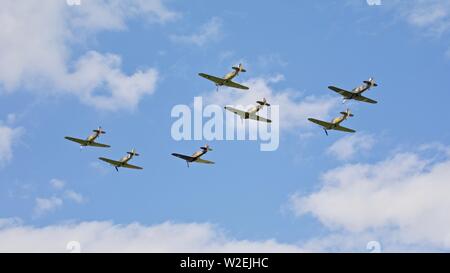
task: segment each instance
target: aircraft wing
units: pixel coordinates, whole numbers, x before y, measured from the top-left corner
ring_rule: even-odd
[[[99,159],[112,165],[117,166],[121,166],[122,164],[122,162],[117,161],[102,157],[99,157]]]
[[[254,114],[253,115],[249,115],[249,119],[251,119],[264,122],[270,123],[273,122],[269,119],[264,118]]]
[[[225,86],[241,89],[247,90],[250,88],[248,87],[243,85],[230,81],[226,81],[223,83]]]
[[[67,137],[66,135],[65,139],[78,143],[82,145],[87,145],[88,141],[81,139],[71,137]]]
[[[194,158],[190,156],[180,154],[174,153],[172,153],[173,156],[183,159],[187,161],[191,161],[195,159]]]
[[[133,169],[138,169],[140,170],[144,168],[130,164],[127,163],[121,166],[121,167]]]
[[[340,131],[353,133],[356,132],[355,130],[340,126],[340,125],[337,126],[333,129]]]
[[[89,146],[100,147],[104,147],[108,148],[111,146],[109,145],[100,143],[92,142],[88,144]]]
[[[376,104],[377,102],[377,101],[370,99],[361,95],[354,97],[354,99],[360,101],[369,103]]]
[[[329,86],[328,88],[331,90],[340,94],[346,98],[348,98],[355,94],[351,92],[334,86]]]
[[[215,82],[217,84],[222,84],[226,81],[222,78],[221,78],[213,76],[203,73],[199,73],[198,75],[211,81]]]
[[[225,106],[224,108],[229,111],[234,113],[234,114],[238,115],[243,118],[245,118],[246,112],[244,111],[233,108],[234,107]]]
[[[197,163],[211,164],[215,164],[214,162],[206,160],[199,158],[198,158],[194,161]]]
[[[311,118],[308,118],[308,120],[314,123],[324,127],[327,128],[332,128],[330,127],[334,124],[327,122]]]

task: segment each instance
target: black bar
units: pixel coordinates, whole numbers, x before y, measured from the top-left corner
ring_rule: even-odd
[[[325,270],[332,272],[341,271],[345,272],[352,271],[360,272],[368,270],[376,270],[380,272],[385,272],[387,268],[391,269],[395,266],[399,266],[403,272],[408,269],[415,270],[421,266],[428,268],[428,266],[445,268],[450,260],[450,254],[394,254],[384,253],[370,254],[366,253],[356,254],[293,254],[253,253],[247,254],[225,253],[209,253],[201,254],[197,253],[151,254],[109,254],[76,253],[72,254],[0,254],[0,263],[4,266],[10,265],[16,271],[28,266],[35,271],[41,267],[45,270],[55,269],[59,272],[69,269],[79,272],[90,272],[97,268],[103,272],[111,270],[115,272],[250,272],[321,272]]]

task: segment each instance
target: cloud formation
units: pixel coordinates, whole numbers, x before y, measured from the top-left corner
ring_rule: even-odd
[[[0,57],[2,61],[0,65],[0,92],[13,92],[21,88],[32,90],[37,93],[54,94],[71,94],[79,98],[83,103],[102,110],[109,110],[134,109],[142,97],[153,93],[158,77],[157,70],[150,68],[140,70],[128,75],[121,70],[121,57],[117,55],[92,51],[87,52],[74,61],[72,54],[74,46],[87,40],[94,34],[100,31],[122,30],[126,28],[126,21],[131,18],[141,16],[152,22],[166,22],[176,18],[178,14],[167,9],[160,0],[153,0],[149,1],[137,0],[117,1],[119,0],[85,1],[79,6],[69,6],[63,1],[52,0],[43,2],[38,0],[19,2],[12,0],[4,0],[0,12]]]
[[[422,146],[421,152],[400,152],[382,161],[371,164],[349,164],[326,172],[322,177],[322,184],[319,190],[307,195],[292,195],[291,200],[292,208],[297,215],[311,214],[338,237],[350,239],[369,234],[382,240],[385,244],[394,245],[398,250],[407,245],[414,245],[426,249],[450,248],[450,219],[447,214],[450,209],[450,200],[447,196],[450,192],[450,158],[448,152],[443,153],[434,146]],[[433,149],[433,156],[429,157],[423,154],[424,150]]]
[[[302,252],[302,249],[294,245],[280,243],[273,239],[257,241],[239,240],[228,237],[217,227],[208,223],[192,223],[180,224],[168,222],[150,226],[134,223],[127,225],[117,225],[107,221],[100,222],[96,221],[38,227],[28,226],[14,219],[0,219],[0,252],[69,252],[66,248],[68,243],[74,241],[80,243],[81,252],[245,252]]]
[[[85,197],[81,194],[71,189],[66,189],[66,182],[62,180],[54,178],[50,180],[49,184],[54,190],[52,197],[37,197],[35,200],[35,206],[33,211],[34,217],[40,217],[46,214],[57,210],[63,207],[65,201],[69,200],[77,204],[81,204],[86,201]]]
[[[7,163],[11,161],[13,157],[13,147],[24,133],[24,129],[22,127],[18,127],[14,128],[7,125],[2,124],[0,120],[0,168],[4,167]]]
[[[331,155],[339,160],[343,160],[343,161],[352,159],[356,155],[366,152],[370,151],[375,143],[375,139],[372,135],[360,133],[356,134],[345,136],[341,138],[332,144],[327,150],[327,154]]]
[[[217,17],[212,17],[208,22],[201,26],[199,32],[191,34],[171,35],[170,38],[173,42],[189,44],[197,45],[198,46],[202,46],[209,42],[219,40],[222,36],[222,26],[223,24],[221,19]]]
[[[444,33],[450,30],[450,2],[443,0],[416,0],[412,1],[405,1],[397,2],[397,4],[400,9],[402,15],[411,25],[425,29],[432,33],[439,35]]]

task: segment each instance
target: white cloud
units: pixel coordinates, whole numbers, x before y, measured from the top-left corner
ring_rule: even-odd
[[[299,216],[309,213],[316,217],[321,223],[332,231],[333,236],[350,240],[370,235],[381,240],[384,244],[393,246],[395,250],[404,249],[407,245],[428,250],[445,248],[450,249],[450,219],[447,214],[450,209],[450,159],[447,153],[443,153],[444,159],[436,160],[436,156],[430,158],[417,153],[397,153],[391,157],[373,164],[349,164],[326,172],[322,177],[322,184],[319,190],[313,193],[302,196],[297,194],[291,197],[291,202],[294,212]],[[336,246],[332,241],[326,243]],[[435,148],[435,154],[439,152]]]
[[[85,199],[82,194],[79,193],[72,190],[66,190],[64,194],[65,198],[66,198],[75,202],[79,204],[83,203],[85,200]]]
[[[0,167],[4,167],[6,163],[8,163],[13,157],[13,147],[24,133],[24,129],[21,127],[14,128],[7,126],[1,124],[1,121],[0,123]]]
[[[172,41],[180,43],[193,44],[198,46],[202,46],[211,41],[215,41],[219,40],[222,36],[222,20],[217,17],[213,17],[205,24],[201,26],[199,32],[197,33],[186,35],[171,35],[170,38]]]
[[[87,1],[83,2],[81,7],[68,9],[68,11],[75,15],[70,17],[70,24],[77,29],[81,29],[92,32],[93,31],[109,30],[113,29],[118,30],[126,28],[126,20],[137,17],[141,17],[151,23],[155,22],[160,23],[164,23],[178,18],[180,15],[175,12],[170,10],[164,5],[162,0],[102,0],[98,1]]]
[[[66,182],[62,180],[54,178],[55,179],[51,179],[49,183],[53,189],[59,191],[51,197],[45,198],[40,197],[35,199],[34,216],[37,217],[43,216],[44,214],[52,212],[63,207],[65,201],[69,200],[78,204],[82,204],[86,201],[85,197],[81,194],[71,189],[64,190],[64,192],[60,191],[66,188]]]
[[[35,200],[35,204],[34,213],[36,217],[41,216],[46,213],[54,211],[59,208],[63,206],[63,200],[60,198],[56,197],[52,196],[54,197],[46,198],[36,198]]]
[[[80,242],[81,252],[302,252],[301,248],[295,245],[280,243],[273,239],[257,241],[239,240],[228,237],[217,227],[208,223],[197,223],[179,224],[167,222],[158,225],[148,226],[137,223],[126,225],[115,225],[110,222],[83,222],[74,224],[56,225],[41,227],[26,226],[21,224],[7,225],[8,221],[4,221],[4,226],[0,225],[0,252],[67,252],[66,247],[67,243],[73,241]]]
[[[158,76],[156,69],[146,69],[127,76],[121,69],[121,60],[120,56],[92,51],[83,55],[77,60],[72,60],[72,49],[75,44],[82,42],[99,31],[112,30],[123,30],[126,26],[126,20],[138,16],[148,18],[152,21],[163,22],[176,18],[176,13],[169,11],[160,0],[153,0],[149,1],[137,0],[120,1],[116,0],[105,1],[86,1],[75,7],[66,5],[65,1],[47,1],[31,0],[26,2],[10,0],[4,0],[0,12],[0,60],[0,91],[13,92],[21,87],[38,92],[72,94],[78,97],[82,102],[102,110],[134,109],[142,97],[153,93]]]
[[[65,182],[59,179],[54,179],[56,178],[50,180],[50,182],[51,186],[56,189],[60,190],[64,188],[65,186]]]
[[[340,160],[347,160],[351,159],[356,155],[365,152],[370,151],[375,143],[375,138],[371,135],[359,133],[354,135],[345,136],[341,138],[335,142],[327,149],[327,153],[332,156]]]
[[[412,24],[417,26],[422,27],[428,28],[434,32],[441,33],[449,30],[450,26],[450,2],[447,1],[437,0],[432,1],[429,0],[425,1],[417,1],[410,11],[408,12],[407,17],[408,21]]]
[[[320,118],[327,118],[330,111],[338,105],[338,100],[328,96],[312,96],[300,97],[300,92],[293,90],[276,90],[272,88],[271,84],[284,80],[284,76],[279,74],[274,76],[262,78],[263,77],[253,78],[243,82],[244,85],[250,87],[250,91],[245,92],[232,90],[222,90],[219,92],[210,92],[204,96],[204,102],[221,105],[231,105],[244,107],[248,107],[255,104],[257,100],[264,98],[272,105],[280,105],[280,128],[285,129],[295,129],[308,127],[313,128],[307,118],[311,117]],[[261,116],[268,116],[268,108],[264,108],[259,112]]]
[[[130,76],[126,75],[120,70],[121,59],[118,55],[107,54],[105,55],[92,51],[82,57],[76,64],[75,72],[67,76],[60,85],[79,97],[85,104],[104,110],[131,109],[136,108],[141,98],[145,95],[150,95],[154,92],[158,76],[158,72],[154,69],[150,69],[143,71],[138,71],[134,74]],[[97,91],[107,91],[106,94],[98,94]]]
[[[440,35],[450,30],[450,2],[446,0],[417,0],[405,1],[398,0],[391,2],[395,12],[399,13],[401,17],[413,26],[423,29],[432,34]]]

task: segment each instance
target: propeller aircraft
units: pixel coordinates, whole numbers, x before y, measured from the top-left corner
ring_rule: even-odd
[[[365,83],[355,88],[351,91],[348,91],[334,86],[330,86],[328,87],[329,89],[338,93],[344,97],[343,99],[343,103],[345,103],[347,99],[348,100],[354,99],[354,100],[375,104],[378,102],[376,101],[366,97],[362,96],[362,92],[363,93],[373,87],[377,87],[378,85],[374,80],[373,78],[369,78],[369,80],[362,82]]]
[[[214,162],[202,159],[201,157],[209,151],[212,151],[212,147],[211,149],[207,143],[205,146],[200,147],[201,150],[196,152],[191,156],[189,156],[181,154],[176,153],[172,153],[173,156],[180,158],[186,161],[187,165],[187,167],[189,167],[189,163],[194,163],[192,162],[207,164],[215,164]]]
[[[75,142],[79,144],[80,144],[80,148],[88,146],[99,147],[109,148],[111,146],[109,145],[96,142],[95,141],[96,139],[100,137],[100,135],[107,133],[100,127],[97,129],[93,130],[94,133],[89,136],[85,139],[82,139],[71,137],[66,136],[65,139]]]
[[[256,101],[257,105],[251,108],[247,111],[244,111],[236,109],[232,107],[226,106],[224,108],[229,111],[232,112],[237,115],[240,116],[241,120],[246,119],[250,119],[269,123],[273,122],[269,119],[264,118],[257,115],[255,114],[265,106],[269,107],[270,105],[266,100],[264,97],[262,101]]]
[[[99,159],[110,164],[115,167],[116,171],[118,171],[118,168],[121,167],[133,169],[138,169],[140,170],[144,168],[138,166],[132,165],[128,163],[134,156],[139,156],[139,155],[135,150],[133,147],[132,151],[126,153],[128,154],[126,155],[119,160],[118,161],[102,157],[99,157]]]
[[[319,120],[312,118],[308,118],[308,120],[323,127],[324,131],[328,137],[328,130],[335,130],[352,133],[356,132],[355,130],[340,126],[340,123],[347,119],[348,117],[352,117],[354,116],[350,111],[348,108],[345,112],[339,112],[343,115],[334,119],[330,122],[327,122]]]
[[[227,74],[222,78],[210,75],[203,73],[199,73],[198,75],[211,81],[214,82],[217,88],[216,90],[218,91],[219,86],[226,86],[234,88],[243,89],[248,91],[249,87],[236,83],[232,81],[235,77],[239,75],[240,72],[246,72],[246,71],[240,63],[238,67],[233,66],[232,69],[234,70]]]

